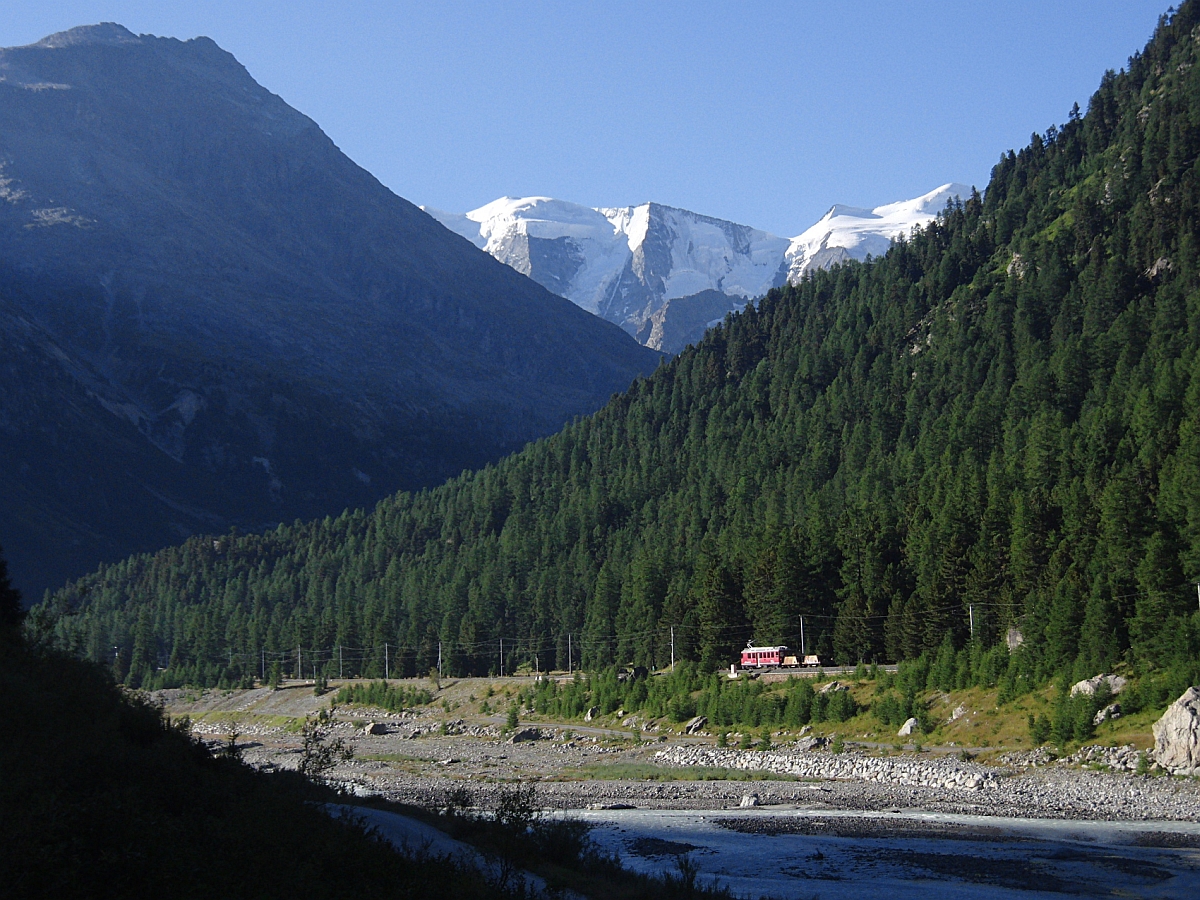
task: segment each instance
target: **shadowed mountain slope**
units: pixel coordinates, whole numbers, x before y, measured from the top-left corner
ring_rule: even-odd
[[[110,24],[74,29],[30,46],[0,50],[0,466],[0,498],[9,513],[0,530],[20,586],[35,593],[104,560],[169,543],[192,533],[335,513],[401,488],[419,488],[492,460],[593,410],[659,359],[618,330],[552,294],[449,232],[348,159],[312,121],[254,82],[238,61],[204,37],[188,41],[141,36]]]

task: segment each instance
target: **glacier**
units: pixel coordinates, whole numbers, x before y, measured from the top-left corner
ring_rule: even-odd
[[[549,197],[503,197],[467,213],[451,213],[429,207],[420,207],[444,226],[502,262],[591,313],[619,325],[645,345],[673,354],[698,338],[707,326],[785,282],[796,282],[811,270],[886,252],[892,241],[931,221],[951,199],[968,197],[969,186],[949,182],[922,196],[869,209],[835,205],[818,222],[794,238],[784,238],[751,227],[652,202],[627,207],[593,208]]]
[[[806,272],[819,268],[827,268],[837,263],[851,259],[863,260],[868,256],[879,256],[886,252],[895,238],[909,235],[914,228],[924,227],[945,209],[947,202],[970,197],[971,187],[958,183],[947,183],[915,199],[896,202],[869,209],[835,205],[815,224],[791,240],[786,252],[789,282],[796,283]]]

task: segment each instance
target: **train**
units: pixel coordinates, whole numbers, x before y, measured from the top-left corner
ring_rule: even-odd
[[[818,667],[822,665],[821,661],[817,655],[796,655],[786,646],[758,646],[748,645],[741,653],[741,660],[740,664],[742,668],[754,668],[781,667],[785,668]]]

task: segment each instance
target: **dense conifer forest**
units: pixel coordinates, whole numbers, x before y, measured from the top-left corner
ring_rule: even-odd
[[[731,661],[744,642],[799,644],[802,616],[807,650],[846,663],[946,656],[991,660],[1013,626],[1024,639],[1010,662],[1033,680],[1113,669],[1193,671],[1200,653],[1200,615],[1191,578],[1200,575],[1200,8],[1190,1],[1162,20],[1150,44],[1120,73],[1106,72],[1087,109],[999,159],[989,185],[877,260],[844,264],[772,293],[588,417],[494,465],[431,490],[397,495],[374,508],[252,535],[223,534],[108,566],[48,597],[36,616],[66,647],[115,665],[128,684],[233,683],[299,667],[373,676],[424,673],[440,659],[447,673],[667,663],[673,654],[708,671]]]

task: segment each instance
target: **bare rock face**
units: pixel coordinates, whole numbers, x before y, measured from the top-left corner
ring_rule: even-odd
[[[917,719],[911,717],[906,720],[897,732],[897,736],[904,737],[910,736],[918,725]]]
[[[1121,676],[1109,674],[1100,674],[1092,678],[1081,681],[1072,686],[1070,693],[1072,697],[1079,694],[1094,695],[1101,685],[1107,685],[1110,694],[1115,695],[1120,693],[1127,685],[1127,679]]]
[[[525,727],[514,732],[509,742],[513,744],[540,740],[542,736],[540,730],[536,727]]]
[[[703,716],[697,716],[689,721],[686,725],[684,730],[686,734],[694,734],[700,731],[708,725],[708,719]]]
[[[1191,775],[1200,774],[1200,687],[1192,686],[1164,712],[1162,717],[1152,726],[1155,740],[1154,757],[1159,766],[1171,773]]]
[[[796,750],[808,752],[822,749],[830,744],[830,740],[823,736],[808,736],[801,737],[792,744]]]

